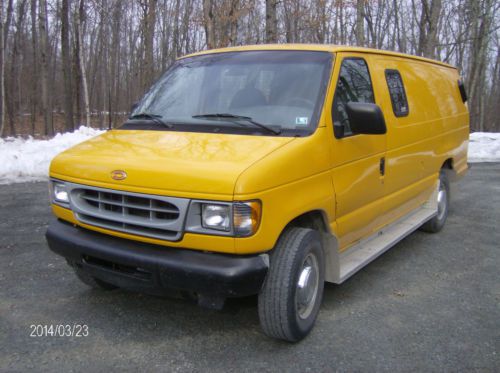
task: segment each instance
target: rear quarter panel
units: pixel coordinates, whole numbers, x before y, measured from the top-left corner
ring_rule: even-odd
[[[432,191],[439,171],[445,161],[450,157],[457,172],[463,172],[466,166],[469,123],[467,106],[462,102],[457,83],[459,76],[456,69],[422,61],[386,56],[380,56],[374,60],[372,67],[376,89],[388,128],[387,138],[386,171],[385,181],[387,210],[400,215],[406,211],[397,211],[399,207],[414,199],[415,205],[424,201]],[[408,116],[398,118],[394,114],[385,76],[385,69],[395,69],[399,71],[403,80],[409,107]],[[412,208],[411,204],[406,208]]]

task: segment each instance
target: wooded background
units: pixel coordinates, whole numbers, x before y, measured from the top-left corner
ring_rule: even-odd
[[[0,136],[22,135],[51,136],[56,131],[70,131],[79,125],[88,123],[101,128],[120,125],[133,102],[139,99],[152,82],[179,56],[208,48],[261,43],[320,43],[353,45],[398,51],[437,59],[457,66],[464,78],[468,92],[472,130],[500,131],[500,1],[494,0],[196,0],[0,0]]]

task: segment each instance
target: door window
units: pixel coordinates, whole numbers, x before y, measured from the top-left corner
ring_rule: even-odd
[[[365,60],[361,58],[347,58],[342,61],[332,109],[332,114],[335,136],[338,138],[353,135],[346,110],[346,106],[348,102],[354,102],[375,103],[374,95],[368,67]]]

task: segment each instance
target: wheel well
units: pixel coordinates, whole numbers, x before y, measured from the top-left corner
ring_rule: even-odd
[[[454,170],[453,169],[453,160],[452,158],[448,158],[443,164],[441,168],[444,169]]]
[[[457,176],[455,171],[453,167],[453,160],[452,158],[448,158],[443,164],[440,170],[440,171],[443,170],[446,174],[449,180],[451,181],[455,181]]]
[[[284,233],[288,227],[298,227],[314,229],[320,232],[325,256],[325,280],[329,282],[340,283],[340,261],[338,247],[338,242],[336,238],[332,233],[328,222],[328,218],[325,212],[321,210],[315,210],[303,214],[290,221],[283,231]]]
[[[295,218],[287,224],[286,228],[291,227],[296,227],[309,228],[317,230],[324,233],[329,232],[328,226],[326,222],[327,221],[324,212],[318,210],[314,210],[316,211],[311,211],[303,214]]]

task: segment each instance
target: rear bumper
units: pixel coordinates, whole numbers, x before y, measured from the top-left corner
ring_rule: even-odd
[[[268,268],[267,254],[248,256],[227,255],[201,252],[192,250],[165,247],[117,238],[94,232],[54,219],[46,232],[47,243],[52,251],[66,258],[69,264],[85,271],[94,277],[122,288],[154,294],[168,293],[171,289],[191,291],[208,296],[225,298],[252,295],[258,293],[264,281]]]

